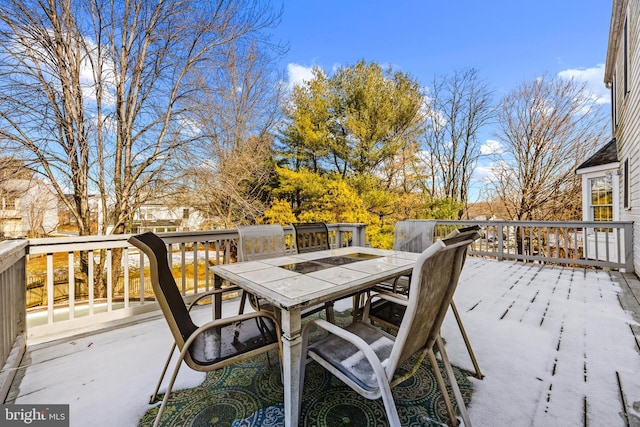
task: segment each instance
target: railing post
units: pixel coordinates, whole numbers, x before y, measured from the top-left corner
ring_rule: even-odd
[[[498,240],[497,243],[498,249],[497,254],[497,258],[500,262],[504,260],[504,250],[503,231],[504,224],[499,222],[496,226],[496,231]]]
[[[625,265],[625,269],[627,273],[634,273],[633,250],[633,223],[629,223],[624,225],[624,247]]]
[[[353,233],[353,241],[352,245],[357,246],[366,246],[366,225],[364,224],[356,224]]]

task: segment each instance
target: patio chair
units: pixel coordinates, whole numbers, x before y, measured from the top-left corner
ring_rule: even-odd
[[[448,239],[437,241],[421,254],[414,266],[408,299],[399,299],[383,293],[377,294],[376,298],[385,298],[407,307],[396,337],[370,323],[368,316],[371,299],[365,304],[363,319],[342,328],[320,319],[310,321],[303,329],[300,385],[302,390],[307,356],[314,360],[365,398],[372,399],[382,398],[390,426],[401,426],[391,390],[396,385],[411,377],[425,357],[429,357],[452,424],[458,424],[451,402],[434,354],[433,345],[437,345],[465,426],[471,426],[465,405],[439,333],[441,325],[458,282],[467,246],[474,240],[466,234]],[[309,345],[310,330],[314,327],[319,327],[330,334],[326,337]],[[406,375],[395,377],[397,368],[417,354],[414,366]],[[302,406],[302,391],[299,398]]]
[[[285,256],[285,237],[283,228],[279,225],[254,225],[240,226],[235,226],[239,235],[238,250],[238,261],[253,261],[282,256]],[[266,302],[243,290],[240,303],[239,313],[244,313],[247,298],[252,307],[257,310],[264,309],[268,311],[273,311],[273,308]]]
[[[292,224],[295,231],[297,253],[306,253],[321,250],[326,250],[330,249],[329,235],[327,225],[322,222],[316,222],[312,223],[296,223]]]
[[[296,247],[298,253],[306,253],[330,249],[329,231],[325,222],[314,222],[312,223],[293,223],[296,239]],[[334,310],[334,301],[329,301],[324,304],[327,320],[333,323],[335,319]],[[323,309],[321,305],[306,309],[303,313],[303,316],[307,316]]]
[[[405,311],[404,305],[400,304],[396,304],[387,300],[382,299],[371,303],[370,307],[369,318],[379,323],[388,328],[396,330],[400,327],[401,321]],[[481,371],[462,321],[454,301],[452,297],[450,304],[453,313],[462,336],[470,358],[475,370],[475,376],[479,379],[485,378]],[[475,242],[480,236],[479,232],[481,228],[476,225],[452,230],[444,239],[459,236],[470,236]],[[402,294],[406,294],[406,288],[401,288],[395,285],[394,289],[402,289],[404,292],[389,292],[397,298],[407,298]],[[378,290],[384,293],[389,290],[382,288]],[[466,259],[466,249],[463,261],[463,266]]]
[[[180,352],[153,426],[158,425],[180,368],[183,362],[193,370],[205,372],[219,369],[249,357],[275,349],[281,353],[280,328],[273,314],[261,311],[214,320],[197,327],[192,320],[190,310],[196,302],[220,293],[239,289],[232,287],[203,293],[187,307],[177,287],[168,262],[166,245],[160,237],[151,232],[129,237],[129,242],[146,254],[149,260],[151,281],[154,293],[174,338],[174,342],[151,399],[150,403],[156,403],[159,389],[176,346]]]
[[[404,220],[396,223],[394,234],[394,240],[393,249],[396,250],[412,252],[422,252],[433,243],[433,235],[437,220]]]
[[[248,226],[236,226],[239,235],[238,254],[238,261],[252,261],[283,256],[285,255],[285,235],[282,226],[278,225],[252,225]],[[265,310],[273,312],[278,317],[281,311],[275,308],[268,302],[243,290],[240,304],[239,313],[244,313],[247,299],[254,310]],[[326,308],[326,318],[332,322],[334,321],[332,302],[325,305],[320,305],[309,307],[303,310],[302,315],[304,317],[319,312]]]
[[[393,250],[421,253],[433,243],[433,235],[437,220],[405,220],[396,222],[394,233],[394,237]],[[380,283],[377,287],[394,292],[406,293],[410,278],[405,276],[398,276],[391,284],[385,283]],[[404,288],[398,288],[404,284]]]

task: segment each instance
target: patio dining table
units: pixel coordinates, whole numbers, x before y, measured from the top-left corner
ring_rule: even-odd
[[[415,262],[420,254],[416,253],[353,246],[266,259],[258,261],[248,261],[211,267],[214,274],[214,287],[220,288],[225,280],[232,283],[280,308],[283,349],[282,361],[283,373],[285,426],[290,427],[298,425],[299,406],[301,389],[300,381],[301,337],[301,311],[305,307],[356,295],[372,287],[381,282],[410,272]],[[222,304],[219,299],[214,302],[218,307]],[[216,306],[215,313],[220,313]]]

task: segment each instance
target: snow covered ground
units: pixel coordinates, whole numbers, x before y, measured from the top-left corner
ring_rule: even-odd
[[[468,409],[474,426],[627,426],[623,399],[632,426],[640,426],[640,354],[632,329],[633,317],[622,309],[618,299],[621,292],[620,274],[597,270],[576,269],[473,258],[469,258],[464,268],[459,287],[454,298],[485,378],[481,380],[470,377],[475,389]],[[171,343],[170,332],[161,316],[140,323],[87,336],[29,347],[20,374],[21,382],[13,394],[16,403],[50,404],[61,403],[70,404],[70,426],[134,426],[149,407],[148,401]],[[448,315],[442,330],[448,353],[454,365],[474,371],[453,316]],[[200,383],[205,375],[183,368],[179,375],[176,388],[190,388]],[[212,314],[207,306],[196,310],[195,317],[203,322]],[[224,303],[224,314],[237,313],[237,300]],[[336,310],[349,309],[346,301],[337,304]]]

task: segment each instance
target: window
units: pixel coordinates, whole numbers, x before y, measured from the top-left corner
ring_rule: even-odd
[[[189,217],[189,208],[184,208],[183,210],[183,214],[182,218],[184,219],[188,219]]]
[[[590,184],[590,207],[592,220],[597,221],[613,221],[613,188],[611,176],[601,176],[603,177],[592,178],[589,180]]]
[[[16,210],[17,208],[17,198],[14,196],[8,195],[1,198],[0,203],[0,208],[4,209],[5,210]]]
[[[629,176],[629,160],[628,158],[624,160],[623,169],[623,205],[624,209],[630,209],[630,199]]]

